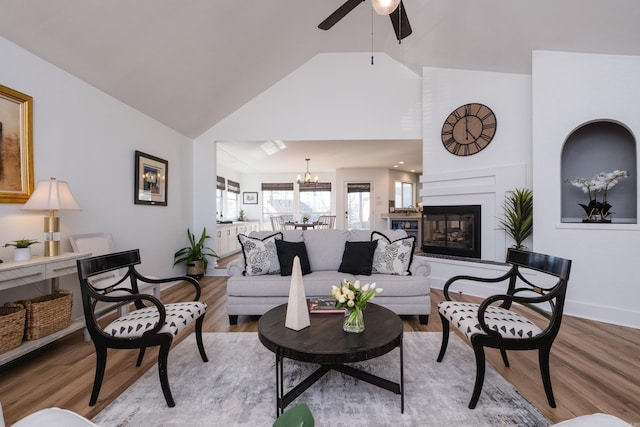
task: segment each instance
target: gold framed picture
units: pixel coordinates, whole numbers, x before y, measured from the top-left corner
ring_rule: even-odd
[[[24,203],[28,200],[34,189],[33,155],[32,142],[32,117],[33,101],[32,97],[4,86],[0,85],[0,203]]]

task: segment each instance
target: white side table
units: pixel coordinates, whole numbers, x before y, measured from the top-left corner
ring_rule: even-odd
[[[39,282],[49,280],[52,292],[58,288],[58,277],[77,273],[76,260],[89,257],[91,253],[67,253],[56,256],[47,257],[35,256],[30,260],[17,262],[13,261],[0,263],[0,290],[30,285]],[[0,354],[0,366],[54,341],[70,333],[80,329],[85,325],[83,319],[73,320],[69,327],[55,333],[36,340],[24,341],[19,347]]]

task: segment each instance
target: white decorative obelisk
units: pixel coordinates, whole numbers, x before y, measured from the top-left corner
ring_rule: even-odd
[[[287,328],[298,331],[307,327],[310,326],[310,321],[306,298],[303,282],[301,267],[299,257],[295,256],[293,262],[292,275],[285,324]]]

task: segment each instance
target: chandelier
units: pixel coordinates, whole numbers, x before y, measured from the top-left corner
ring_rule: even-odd
[[[306,171],[304,175],[304,179],[300,174],[297,177],[297,182],[298,184],[302,184],[317,183],[319,179],[317,175],[313,180],[309,171],[309,163],[310,159],[305,159],[305,160],[307,164],[306,169]]]

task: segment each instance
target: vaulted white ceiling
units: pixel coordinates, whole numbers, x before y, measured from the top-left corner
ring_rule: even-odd
[[[531,70],[531,51],[536,49],[599,53],[640,55],[640,4],[635,0],[403,0],[414,33],[399,43],[395,39],[389,18],[372,13],[369,1],[364,2],[328,31],[318,30],[317,25],[342,4],[342,0],[123,0],[0,0],[0,35],[168,126],[189,137],[196,137],[317,54],[324,52],[384,52],[420,74],[423,66],[430,66],[529,74]]]

